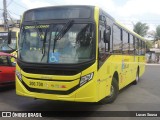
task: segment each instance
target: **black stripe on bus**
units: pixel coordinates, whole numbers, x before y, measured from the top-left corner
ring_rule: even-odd
[[[78,78],[73,80],[59,80],[47,79],[39,78],[35,78],[27,77],[23,75],[23,77],[24,77],[31,80],[39,80],[48,81],[52,81],[65,82],[71,82],[77,80],[78,80]],[[79,79],[80,79],[80,78],[79,77]]]
[[[40,93],[53,94],[66,95],[67,95],[73,92],[79,88],[79,84],[70,89],[66,91],[52,90],[47,90],[34,88],[30,88],[23,80],[21,82],[28,91],[33,92]]]

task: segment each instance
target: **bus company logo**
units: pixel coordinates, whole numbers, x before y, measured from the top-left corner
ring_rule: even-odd
[[[11,112],[2,112],[2,117],[12,117],[11,114]]]
[[[121,66],[122,70],[128,68],[129,68],[129,64],[125,63],[123,59],[122,62],[122,68]]]
[[[41,113],[25,112],[2,112],[2,116],[0,116],[1,117],[7,118],[12,117],[22,117],[20,118],[27,117],[42,117]]]
[[[121,67],[123,71],[124,67],[124,64],[125,66],[124,60],[122,60],[122,67]]]

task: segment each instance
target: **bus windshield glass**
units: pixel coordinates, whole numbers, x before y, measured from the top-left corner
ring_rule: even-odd
[[[22,28],[20,35],[19,46],[20,51],[19,52],[19,56],[21,60],[25,62],[38,63],[61,64],[72,64],[84,62],[89,61],[94,58],[93,51],[96,49],[92,47],[95,42],[94,36],[93,38],[94,33],[93,24],[89,23],[75,23],[72,21],[67,21],[69,22],[59,24],[39,25],[35,23],[35,25],[23,25]]]

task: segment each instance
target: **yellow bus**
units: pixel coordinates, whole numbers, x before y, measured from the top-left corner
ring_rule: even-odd
[[[16,69],[16,95],[26,96],[34,98],[66,101],[85,102],[99,102],[106,103],[113,102],[117,97],[119,90],[131,83],[137,84],[139,77],[145,72],[145,40],[140,36],[132,31],[129,30],[118,22],[103,10],[96,6],[56,6],[52,7],[37,8],[29,10],[24,13],[21,25],[19,42],[18,47],[18,55]]]

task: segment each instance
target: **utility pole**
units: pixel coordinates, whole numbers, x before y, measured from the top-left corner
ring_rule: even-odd
[[[8,30],[8,25],[7,12],[7,5],[6,0],[3,0],[3,11],[4,9],[3,13],[4,23],[4,29],[5,31]]]

